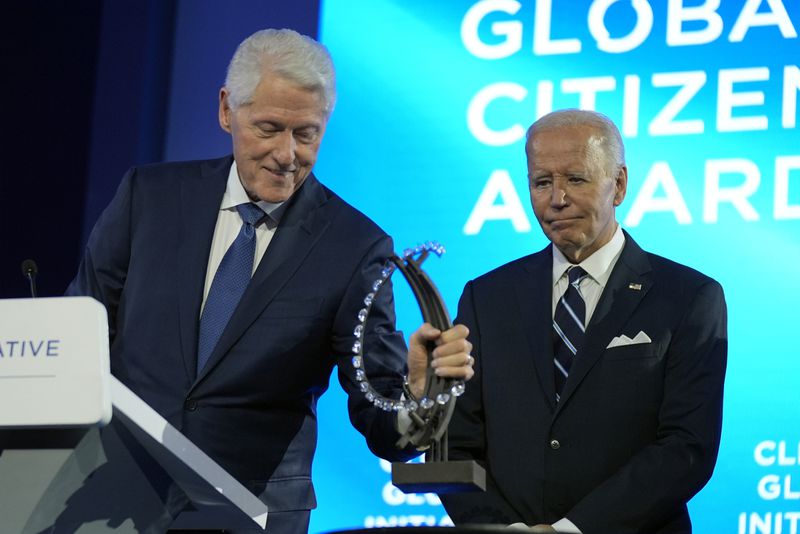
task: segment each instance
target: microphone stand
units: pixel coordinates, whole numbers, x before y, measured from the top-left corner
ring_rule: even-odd
[[[37,265],[33,259],[27,259],[22,262],[21,267],[23,275],[29,280],[30,288],[32,298],[37,298],[36,277],[38,270]]]

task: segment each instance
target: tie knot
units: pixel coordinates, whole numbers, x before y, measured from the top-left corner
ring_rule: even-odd
[[[266,216],[265,212],[258,206],[252,203],[245,203],[236,206],[242,220],[246,223],[254,227]]]
[[[569,268],[568,273],[569,284],[574,285],[579,284],[582,279],[589,274],[584,269],[579,266],[573,266]]]

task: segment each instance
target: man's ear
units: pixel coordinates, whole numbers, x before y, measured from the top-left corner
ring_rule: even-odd
[[[615,179],[615,186],[614,207],[619,206],[623,201],[626,195],[627,187],[627,183],[628,175],[627,168],[624,164],[620,169]]]
[[[220,89],[219,100],[219,122],[222,129],[231,134],[232,115],[233,111],[229,104],[229,94],[226,88],[224,87]]]

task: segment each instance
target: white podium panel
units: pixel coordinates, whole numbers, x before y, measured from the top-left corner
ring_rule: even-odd
[[[108,331],[106,310],[98,301],[87,297],[63,297],[53,298],[0,300],[0,406],[9,407],[0,411],[0,428],[81,427],[107,424],[112,416],[110,389]]]

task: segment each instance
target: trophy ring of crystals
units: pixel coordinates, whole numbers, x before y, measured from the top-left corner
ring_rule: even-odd
[[[455,405],[455,398],[464,393],[464,380],[438,377],[428,365],[424,392],[420,398],[414,398],[406,386],[405,398],[400,400],[387,398],[378,393],[370,384],[365,368],[364,359],[370,356],[364,353],[365,326],[376,294],[395,271],[399,270],[407,281],[419,305],[423,320],[443,332],[453,326],[441,296],[432,281],[420,266],[431,253],[441,256],[446,250],[437,242],[428,242],[414,248],[406,249],[401,257],[393,255],[387,260],[378,279],[373,282],[371,290],[363,299],[364,307],[359,310],[354,335],[352,365],[355,370],[355,378],[367,400],[380,409],[387,411],[407,410],[412,423],[397,443],[403,448],[409,443],[421,450],[434,446],[443,438]],[[427,345],[429,365],[435,344],[431,342]]]

